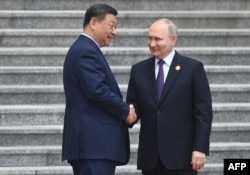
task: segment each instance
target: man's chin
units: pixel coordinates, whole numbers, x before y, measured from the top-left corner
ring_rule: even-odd
[[[158,55],[153,53],[152,51],[151,53],[154,57],[158,58]]]
[[[110,42],[108,43],[106,43],[105,46],[110,46]]]

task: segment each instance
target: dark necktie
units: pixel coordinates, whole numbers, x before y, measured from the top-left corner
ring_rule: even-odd
[[[159,100],[161,96],[164,83],[164,79],[163,64],[166,63],[162,60],[160,60],[158,61],[159,67],[159,71],[157,77],[157,86],[158,94]]]

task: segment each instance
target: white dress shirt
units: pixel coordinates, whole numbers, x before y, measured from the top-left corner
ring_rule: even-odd
[[[174,55],[175,55],[175,50],[173,49],[170,53],[169,55],[168,55],[164,58],[163,59],[165,63],[166,64],[163,64],[164,80],[164,84],[167,77],[171,63],[172,63]],[[157,58],[155,58],[155,78],[157,78],[158,73],[159,69],[159,65],[158,63],[159,59]]]

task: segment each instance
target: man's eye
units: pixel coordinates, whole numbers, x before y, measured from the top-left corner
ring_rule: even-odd
[[[112,29],[116,28],[116,25],[110,25],[111,30]]]

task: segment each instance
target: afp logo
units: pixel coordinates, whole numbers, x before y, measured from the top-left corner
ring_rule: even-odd
[[[224,159],[224,175],[250,175],[250,159]]]

